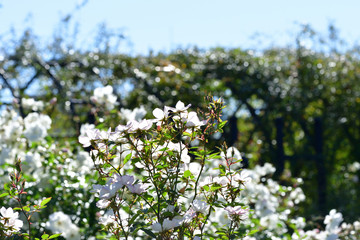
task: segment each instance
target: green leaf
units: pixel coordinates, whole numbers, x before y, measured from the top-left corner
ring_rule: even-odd
[[[221,186],[213,186],[215,185],[211,186],[211,191],[215,191],[221,188]]]
[[[250,236],[254,234],[260,230],[257,229],[255,229],[251,231],[246,235]]]
[[[4,197],[9,195],[9,193],[2,193],[0,196],[0,198]]]
[[[208,156],[209,159],[221,159],[222,158],[217,151],[216,153],[214,153]]]
[[[133,223],[140,214],[138,213],[134,215],[130,220],[128,224],[129,226],[133,224]]]
[[[147,229],[143,228],[140,229],[150,236],[155,239],[157,238],[155,234],[151,231]]]
[[[184,173],[184,177],[187,178],[191,176],[192,174],[190,170],[186,170]]]
[[[49,237],[49,239],[57,238],[57,237],[61,236],[61,233],[57,233],[59,234],[54,234]]]
[[[127,154],[124,160],[124,164],[123,162],[124,165],[131,159],[132,155],[132,153],[128,153],[130,154]]]
[[[41,239],[48,239],[49,235],[50,234],[43,234],[41,237]]]
[[[51,197],[45,199],[41,202],[40,206],[42,207],[46,205],[51,199]]]
[[[60,235],[62,234],[60,233],[52,235],[48,238],[51,239],[61,236]]]
[[[226,172],[225,166],[221,165],[219,165],[219,169],[222,174],[225,174]]]
[[[204,186],[203,187],[205,191],[209,191],[210,190],[209,186],[206,185]]]
[[[227,120],[223,121],[220,123],[219,124],[219,129],[222,129],[227,122]]]
[[[29,212],[31,210],[29,206],[25,206],[24,205],[23,210]]]

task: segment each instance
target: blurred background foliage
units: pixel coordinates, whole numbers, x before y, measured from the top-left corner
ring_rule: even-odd
[[[277,167],[276,177],[285,184],[289,176],[304,178],[303,188],[308,198],[301,211],[308,217],[323,215],[333,208],[343,213],[346,221],[353,221],[360,213],[360,194],[359,171],[351,171],[352,164],[360,159],[360,67],[358,46],[344,47],[334,27],[329,25],[329,36],[322,36],[306,25],[294,38],[294,45],[290,47],[273,47],[263,51],[219,48],[209,49],[179,49],[167,54],[151,52],[144,56],[132,56],[120,54],[116,45],[123,37],[102,27],[93,47],[87,51],[74,48],[76,39],[60,31],[49,45],[44,46],[29,28],[21,37],[2,42],[0,52],[0,85],[1,107],[15,106],[23,117],[30,112],[22,107],[22,98],[32,98],[52,103],[43,111],[53,119],[51,137],[61,142],[75,145],[81,125],[85,123],[103,124],[114,128],[119,124],[120,112],[96,108],[90,98],[96,87],[111,85],[118,98],[118,108],[132,109],[143,106],[148,110],[167,105],[174,106],[178,100],[201,110],[206,106],[205,97],[209,95],[224,99],[227,105],[222,118],[229,120],[223,136],[214,136],[213,142],[226,140],[228,146],[236,146],[242,153],[247,165],[269,162]],[[104,122],[103,117],[105,113],[113,116]],[[310,41],[313,48],[306,47]],[[149,111],[148,118],[153,117]]]

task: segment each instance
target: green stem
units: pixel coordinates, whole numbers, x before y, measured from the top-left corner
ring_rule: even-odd
[[[204,150],[204,155],[202,156],[201,163],[201,168],[196,181],[195,184],[195,191],[194,195],[193,200],[194,201],[197,195],[197,190],[199,181],[205,165],[206,153],[205,155],[206,149],[206,141],[204,141],[204,147],[203,152]]]

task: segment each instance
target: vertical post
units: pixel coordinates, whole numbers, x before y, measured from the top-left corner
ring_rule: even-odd
[[[326,171],[324,158],[323,151],[323,140],[322,119],[318,117],[314,119],[314,146],[316,154],[316,166],[317,170],[318,192],[318,208],[323,215],[326,211],[326,189],[327,185],[326,176]]]
[[[279,178],[283,172],[284,171],[285,159],[284,148],[283,143],[283,139],[284,135],[283,133],[284,121],[282,117],[278,117],[275,121],[276,129],[276,148],[277,146],[276,153],[276,157],[275,161],[276,167],[275,178]]]
[[[237,121],[237,117],[233,115],[233,116],[230,117],[229,122],[230,129],[228,141],[228,146],[232,146],[237,142],[238,138],[238,130]]]

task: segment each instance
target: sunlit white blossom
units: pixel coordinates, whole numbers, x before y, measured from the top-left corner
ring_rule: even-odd
[[[207,203],[203,201],[196,199],[192,202],[192,206],[195,211],[198,212],[205,214],[209,211],[210,205]]]
[[[99,104],[105,106],[107,110],[111,110],[116,106],[117,102],[117,97],[113,94],[113,90],[112,86],[108,86],[110,85],[103,87],[99,87],[95,89],[93,94],[94,94],[91,98],[91,99],[94,103]]]
[[[42,111],[44,108],[44,102],[40,101],[36,101],[35,99],[31,98],[23,98],[21,104],[22,102],[22,106],[26,109],[29,109],[33,111]]]
[[[145,110],[144,106],[140,106],[139,108],[136,108],[132,110],[128,109],[124,109],[122,107],[120,111],[122,118],[127,122],[132,120],[141,121],[146,114],[146,110]]]
[[[22,226],[23,226],[23,222],[17,218],[19,217],[19,212],[14,212],[12,208],[10,207],[6,209],[5,207],[1,207],[0,211],[1,215],[0,218],[0,222],[5,228],[5,232],[7,235],[12,234],[19,232]]]
[[[342,214],[338,212],[337,213],[335,209],[332,209],[326,217],[325,216],[324,224],[326,224],[326,230],[331,233],[337,233],[339,232],[339,228],[340,224],[343,220]]]
[[[180,226],[180,224],[181,220],[175,218],[171,220],[169,218],[165,218],[162,224],[160,223],[155,223],[151,226],[153,230],[153,231],[157,232],[161,232],[169,230],[174,228]]]
[[[23,135],[30,141],[38,141],[46,137],[48,129],[50,129],[51,123],[52,122],[50,118],[46,115],[35,113],[31,113],[24,119],[25,129]]]
[[[76,225],[72,223],[70,216],[65,214],[62,212],[54,212],[49,216],[49,220],[46,224],[46,227],[54,233],[62,233],[62,236],[67,239],[80,240],[80,236],[79,229]]]

